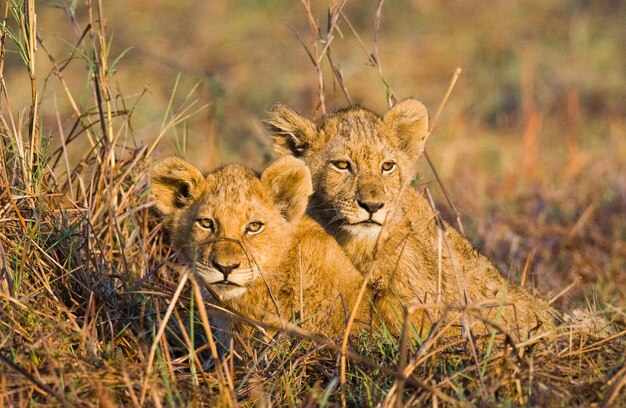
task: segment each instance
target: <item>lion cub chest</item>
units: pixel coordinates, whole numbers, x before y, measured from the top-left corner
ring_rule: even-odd
[[[266,281],[257,283],[240,298],[232,300],[231,306],[257,319],[280,324],[287,322],[300,324],[306,329],[335,337],[341,336],[346,326],[346,322],[363,281],[363,276],[352,264],[334,239],[327,234],[316,222],[305,216],[292,238],[290,247],[284,254],[275,271],[268,271]],[[369,298],[364,301],[359,309],[358,322],[366,322],[368,314]]]

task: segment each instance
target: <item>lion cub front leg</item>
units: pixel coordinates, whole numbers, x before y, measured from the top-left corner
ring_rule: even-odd
[[[372,298],[376,300],[389,299],[395,299],[399,293],[405,292],[400,288],[397,287],[402,285],[399,280],[397,267],[393,270],[389,268],[389,261],[379,258],[371,261],[360,270],[366,275],[368,287],[369,287],[372,293]]]
[[[371,263],[371,270],[370,275],[368,280],[368,284],[376,296],[383,293],[389,289],[391,285],[391,274],[383,268],[377,267],[376,262]]]

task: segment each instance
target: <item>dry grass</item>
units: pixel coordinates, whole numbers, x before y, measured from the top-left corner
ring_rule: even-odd
[[[480,339],[477,353],[468,338],[444,339],[438,326],[424,342],[403,345],[386,333],[352,335],[345,344],[345,381],[341,387],[341,341],[332,342],[294,328],[266,342],[217,359],[207,316],[220,311],[202,303],[195,281],[167,267],[169,253],[157,217],[151,212],[146,179],[158,141],[174,133],[184,151],[187,120],[204,107],[203,94],[175,90],[165,102],[156,135],[147,145],[138,142],[134,125],[138,95],[126,96],[115,77],[119,54],[110,55],[102,2],[98,1],[65,9],[66,23],[75,34],[64,40],[71,45],[71,54],[46,47],[45,27],[35,27],[35,1],[5,2],[0,71],[0,406],[50,405],[54,406],[319,405],[483,405],[608,406],[624,404],[626,379],[626,347],[620,338],[598,339],[573,327],[511,347],[499,333],[495,339]],[[545,108],[525,102],[520,118],[522,141],[497,136],[501,129],[516,132],[490,104],[478,122],[467,112],[458,112],[462,93],[451,96],[449,120],[442,121],[428,148],[454,203],[467,215],[462,220],[469,235],[512,276],[542,293],[553,296],[579,282],[555,301],[563,308],[586,303],[624,329],[626,277],[626,189],[619,175],[624,175],[624,120],[606,110],[606,122],[596,120],[584,98],[594,87],[566,96],[564,122],[552,121]],[[312,37],[300,40],[308,48],[315,74],[309,92],[318,97],[318,112],[349,98],[348,83],[337,53],[329,54],[338,38],[357,38],[359,25],[351,21],[343,2],[335,2],[326,27],[321,29],[312,6],[304,7]],[[383,70],[377,41],[370,47],[360,38],[354,44],[360,59],[373,63],[377,89],[390,102],[395,96]],[[605,129],[607,136],[600,142],[579,139],[594,129]],[[422,179],[438,197],[435,179],[425,166]],[[469,143],[460,136],[473,133],[479,126],[481,143]],[[569,128],[567,143],[547,136]],[[3,76],[7,70],[27,76],[26,83]],[[455,216],[442,199],[438,209],[454,222]],[[382,8],[373,9],[378,39]],[[523,93],[533,92],[528,79],[520,88]],[[497,128],[487,124],[493,112]]]

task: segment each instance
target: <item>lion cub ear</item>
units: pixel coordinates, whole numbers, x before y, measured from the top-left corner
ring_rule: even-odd
[[[317,132],[317,128],[314,122],[298,114],[298,113],[286,106],[281,104],[275,104],[271,109],[269,113],[269,117],[266,121],[274,140],[275,151],[278,156],[291,155],[297,157],[301,157],[311,146],[314,143]]]
[[[292,223],[298,222],[305,213],[309,197],[312,193],[312,184],[310,171],[302,161],[291,156],[284,156],[273,163],[262,173],[261,180],[262,184],[271,191],[272,197],[275,203],[281,208],[281,212],[286,219]]]
[[[201,192],[202,182],[204,178],[198,169],[184,160],[175,157],[171,157],[162,161],[153,167],[151,174],[151,188],[158,210],[165,215],[169,215],[177,209],[184,207],[194,200]]]
[[[411,157],[416,158],[422,154],[424,150],[426,140],[429,134],[428,123],[428,112],[425,106],[420,102],[414,99],[407,99],[398,103],[391,108],[383,118],[384,123],[391,129],[398,143],[398,147],[407,153]]]

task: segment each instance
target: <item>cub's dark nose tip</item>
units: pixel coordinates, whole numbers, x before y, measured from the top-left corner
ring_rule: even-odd
[[[384,206],[384,202],[373,202],[363,201],[357,200],[358,205],[362,208],[365,209],[368,213],[373,214]]]
[[[211,262],[214,268],[221,272],[224,276],[224,279],[227,279],[228,276],[232,271],[240,266],[240,263],[233,264],[223,265],[218,262],[213,258],[211,258]]]

